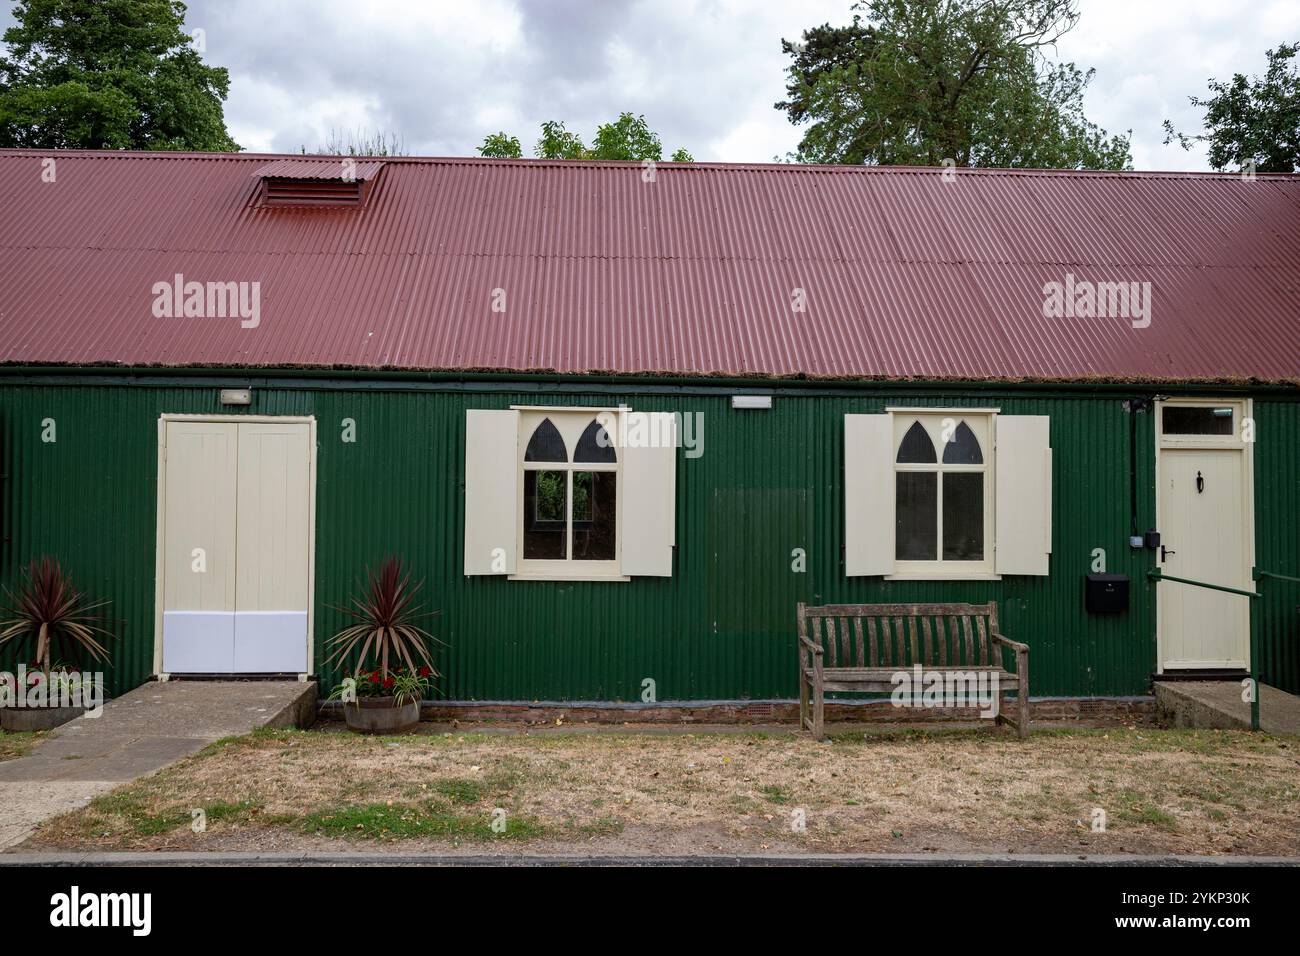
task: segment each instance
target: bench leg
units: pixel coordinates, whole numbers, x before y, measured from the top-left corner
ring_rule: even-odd
[[[1016,661],[1018,682],[1016,706],[1017,712],[1015,723],[1020,739],[1026,739],[1029,734],[1029,699],[1028,656],[1026,652],[1017,652]]]
[[[799,731],[809,729],[809,697],[808,684],[802,660],[799,667]]]
[[[812,732],[815,739],[819,741],[824,738],[824,686],[820,675],[818,673],[814,688],[813,711],[813,728]]]

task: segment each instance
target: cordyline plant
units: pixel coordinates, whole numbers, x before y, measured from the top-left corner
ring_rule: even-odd
[[[4,617],[0,622],[0,646],[32,636],[35,644],[34,662],[49,676],[52,660],[70,657],[81,659],[88,656],[96,661],[107,661],[108,651],[99,638],[112,636],[104,626],[106,619],[96,610],[107,605],[108,601],[88,603],[84,595],[74,588],[56,560],[47,556],[29,562],[21,586],[14,590],[4,587],[5,604],[2,610]]]
[[[430,659],[427,643],[438,640],[417,624],[420,619],[435,615],[439,612],[425,612],[413,602],[423,583],[412,585],[399,557],[391,555],[382,562],[377,573],[367,568],[368,590],[364,597],[352,597],[352,607],[334,607],[351,618],[354,622],[332,637],[329,643],[337,649],[328,662],[340,661],[358,651],[358,674],[369,658],[375,663],[381,681],[398,672],[435,677],[439,676]]]

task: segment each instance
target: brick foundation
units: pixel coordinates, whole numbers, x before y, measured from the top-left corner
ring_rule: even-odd
[[[453,720],[468,722],[505,721],[517,723],[554,725],[556,720],[571,724],[798,724],[798,701],[768,701],[667,702],[655,704],[584,702],[569,704],[557,702],[520,703],[510,702],[427,702],[422,706],[421,719],[443,723]],[[1153,697],[1128,697],[1124,698],[1030,698],[1031,720],[1045,723],[1152,723],[1154,715]],[[977,708],[896,709],[888,699],[858,702],[826,702],[827,722],[893,723],[906,724],[978,720]]]

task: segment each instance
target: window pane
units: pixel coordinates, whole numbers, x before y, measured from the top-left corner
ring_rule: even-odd
[[[944,473],[943,480],[943,560],[971,561],[984,560],[984,511],[983,488],[984,477],[983,473]]]
[[[937,459],[934,446],[929,436],[919,421],[913,423],[905,435],[900,445],[897,459],[898,463],[936,463]]]
[[[524,559],[564,559],[566,555],[566,471],[532,471],[524,471]]]
[[[1233,407],[1187,406],[1165,406],[1162,410],[1162,429],[1165,434],[1206,435],[1232,435],[1234,424]]]
[[[967,424],[963,421],[957,427],[951,440],[945,444],[942,461],[946,464],[983,464],[982,454],[978,440]]]
[[[539,462],[567,462],[567,453],[563,439],[553,423],[547,418],[538,425],[530,439],[526,451],[525,460]]]
[[[937,548],[937,472],[899,472],[896,476],[896,559],[901,560],[935,560]]]
[[[598,422],[593,420],[584,431],[577,444],[574,462],[602,463],[616,463],[617,459],[612,441],[605,430]]]
[[[578,560],[615,560],[616,472],[574,472],[573,523],[573,559]]]

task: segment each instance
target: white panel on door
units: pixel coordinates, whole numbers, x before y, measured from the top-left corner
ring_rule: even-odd
[[[163,611],[163,671],[167,673],[235,673],[234,652],[234,614],[230,612],[190,611]]]
[[[237,443],[236,425],[225,423],[168,421],[165,447],[163,601],[163,670],[169,672],[229,672],[232,668],[235,597],[235,534]]]
[[[239,423],[236,592],[235,607],[235,671],[240,672],[306,672],[307,616],[310,589],[311,433],[307,423]]]
[[[239,433],[236,610],[306,610],[309,590],[310,426],[303,423],[239,423]]]
[[[306,673],[309,669],[307,659],[307,611],[240,611],[234,617],[234,670],[240,673]]]

